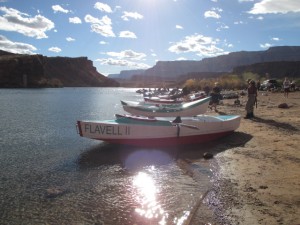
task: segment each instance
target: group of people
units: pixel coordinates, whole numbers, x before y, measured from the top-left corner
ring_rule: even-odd
[[[249,119],[254,117],[254,112],[253,114],[254,108],[254,106],[257,101],[257,91],[258,89],[256,85],[254,80],[249,79],[248,81],[247,81],[249,85],[247,89],[248,95],[248,100],[246,105],[246,109],[247,115],[246,113],[245,119]],[[209,108],[212,110],[213,108],[215,112],[218,112],[217,108],[217,104],[218,106],[220,100],[222,100],[221,89],[218,82],[216,82],[210,94],[211,98],[210,104]]]
[[[246,116],[243,118],[248,119],[255,117],[254,116],[254,112],[253,114],[255,104],[257,104],[257,92],[259,89],[259,84],[260,86],[259,80],[256,85],[255,82],[255,81],[250,79],[249,78],[248,83],[249,84],[247,90],[248,94],[248,98],[245,109],[246,109]],[[287,77],[286,76],[283,82],[284,97],[288,98],[289,93],[291,88],[293,84],[291,83]]]
[[[258,91],[260,87],[260,83],[259,81],[255,82],[254,80],[248,79],[247,82],[248,85],[247,90],[248,99],[245,107],[246,113],[245,119],[250,119],[254,117],[254,108],[256,104],[257,106],[257,99]],[[211,97],[210,108],[216,110],[214,111],[218,113],[217,106],[222,98],[221,91],[221,89],[218,83],[216,82],[210,94]],[[286,77],[284,81],[283,80],[284,97],[288,98],[289,92],[292,84],[287,77]]]

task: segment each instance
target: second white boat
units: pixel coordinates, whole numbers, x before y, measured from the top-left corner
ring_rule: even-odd
[[[131,104],[130,102],[122,101],[121,101],[123,108],[126,112],[133,114],[131,115],[136,115],[148,117],[172,117],[183,116],[181,117],[195,116],[200,114],[204,114],[207,110],[211,97],[207,97],[205,98],[190,102],[181,104],[177,106],[175,105],[170,106],[157,104],[155,105],[147,105]]]

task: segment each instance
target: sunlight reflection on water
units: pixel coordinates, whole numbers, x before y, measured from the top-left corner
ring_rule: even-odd
[[[148,173],[144,172],[139,172],[133,179],[132,183],[134,188],[136,192],[134,197],[138,205],[135,209],[135,212],[140,216],[150,221],[154,219],[158,221],[158,224],[163,225],[167,224],[167,220],[170,215],[166,212],[157,198],[157,196],[160,192],[160,190],[154,179],[150,173],[156,171],[154,166],[149,169]],[[191,212],[187,210],[182,212],[182,217],[174,217],[173,224],[179,225],[183,225],[187,221],[189,217]]]
[[[133,181],[133,185],[135,186],[137,190],[137,194],[136,198],[137,202],[141,205],[137,208],[135,210],[139,215],[149,219],[155,218],[160,220],[159,224],[166,224],[166,219],[168,215],[156,199],[156,195],[159,191],[160,190],[156,187],[154,179],[148,174],[144,172],[140,172],[134,177]]]

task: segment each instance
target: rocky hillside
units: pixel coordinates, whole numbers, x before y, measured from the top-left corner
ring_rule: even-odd
[[[296,79],[300,78],[300,61],[279,61],[275,62],[270,62],[258,63],[244,66],[240,66],[233,69],[233,73],[236,74],[241,75],[244,73],[250,72],[261,76],[264,77],[267,75],[272,78],[281,78],[281,79],[287,76],[291,79]]]
[[[30,87],[114,87],[120,85],[114,80],[110,79],[99,73],[98,73],[91,60],[86,57],[71,58],[67,57],[48,57],[40,55],[24,55],[8,53],[0,50],[0,88],[7,88]]]
[[[157,62],[155,66],[146,70],[140,74],[144,79],[151,80],[151,77],[158,77],[164,80],[177,80],[181,78],[186,76],[188,77],[192,74],[209,74],[216,75],[220,73],[226,73],[231,72],[237,67],[245,66],[260,63],[277,62],[300,61],[300,46],[282,46],[278,47],[272,47],[265,51],[249,51],[233,52],[228,54],[210,58],[206,58],[202,60],[198,61],[161,61]],[[273,72],[272,69],[265,67],[263,74]],[[134,78],[137,79],[137,76]]]
[[[114,79],[131,79],[131,77],[137,75],[141,74],[146,70],[140,69],[136,70],[126,70],[122,71],[118,74],[109,74],[108,77]]]
[[[245,51],[228,53],[228,55],[222,55],[217,57],[209,58],[204,59],[200,61],[181,61],[163,62],[159,62],[153,67],[145,71],[143,75],[150,76],[173,77],[177,77],[181,75],[193,72],[231,72],[235,67],[249,65],[257,63],[261,63],[279,61],[300,61],[300,46],[285,46],[281,47],[273,47],[265,51],[257,51],[249,52]]]

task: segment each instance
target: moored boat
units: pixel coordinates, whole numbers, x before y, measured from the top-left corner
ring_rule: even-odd
[[[116,119],[100,121],[77,121],[78,133],[83,137],[105,141],[111,143],[131,145],[135,146],[154,147],[154,146],[161,147],[201,143],[214,140],[227,135],[235,131],[240,126],[240,116],[231,115],[221,116],[216,116],[200,115],[192,117],[178,117],[173,121],[168,118],[151,118],[128,115],[116,115]]]
[[[149,104],[151,105],[143,104],[132,104],[132,102],[125,101],[121,101],[123,108],[125,111],[134,115],[144,116],[149,117],[165,117],[188,116],[194,116],[200,114],[202,114],[206,112],[210,101],[210,97],[205,98],[194,101],[180,104],[171,105],[159,104]]]
[[[144,101],[147,103],[158,104],[179,104],[183,103],[183,100],[175,99],[165,99],[158,97],[144,97]]]

